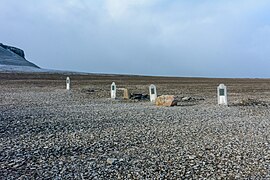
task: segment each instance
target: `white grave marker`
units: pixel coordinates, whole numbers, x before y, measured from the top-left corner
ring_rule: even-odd
[[[66,89],[69,90],[70,90],[70,78],[68,76],[66,79]]]
[[[155,102],[155,101],[157,97],[157,90],[155,85],[151,84],[149,87],[150,96],[150,100],[151,102]]]
[[[226,105],[228,104],[227,99],[227,88],[224,84],[220,84],[217,89],[218,93],[218,104],[221,105]]]
[[[114,99],[116,98],[116,92],[117,88],[116,90],[116,85],[114,81],[111,85],[111,98]]]

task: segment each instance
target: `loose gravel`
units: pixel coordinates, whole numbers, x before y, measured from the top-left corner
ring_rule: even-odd
[[[270,144],[269,140],[270,132],[270,108],[262,106],[234,106],[228,107],[215,105],[215,98],[192,106],[170,107],[157,107],[147,101],[130,103],[119,100],[114,101],[103,96],[95,97],[100,92],[86,93],[80,90],[68,91],[57,89],[44,90],[38,89],[2,89],[0,95],[1,100],[0,107],[0,179],[178,179],[182,178],[201,179],[265,179],[270,178]]]

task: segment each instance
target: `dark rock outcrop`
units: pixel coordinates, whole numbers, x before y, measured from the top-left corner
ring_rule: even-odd
[[[4,65],[21,66],[28,66],[32,67],[39,68],[38,66],[30,62],[25,59],[25,55],[24,51],[18,48],[10,46],[5,45],[1,43],[0,44],[0,65]]]
[[[24,51],[18,48],[10,46],[5,45],[1,43],[0,42],[0,46],[3,47],[3,48],[11,51],[23,58],[25,59],[25,56]]]

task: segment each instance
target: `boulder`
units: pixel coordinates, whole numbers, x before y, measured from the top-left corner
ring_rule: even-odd
[[[171,95],[164,95],[157,97],[157,98],[155,102],[157,106],[164,106],[168,107],[177,105],[177,100],[176,102],[175,96]]]

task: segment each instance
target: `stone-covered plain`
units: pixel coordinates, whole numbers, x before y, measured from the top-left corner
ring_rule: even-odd
[[[238,100],[248,98],[269,103],[270,87],[269,80],[208,79],[110,76],[72,76],[72,91],[65,91],[65,76],[40,74],[36,75],[28,74],[1,74],[0,91],[0,175],[2,179],[148,179],[178,179],[183,178],[204,179],[234,179],[238,178],[265,179],[270,178],[270,146],[269,142],[270,130],[270,111],[268,107],[255,104],[237,105]],[[138,93],[147,94],[149,85],[153,83],[159,87],[159,94],[170,94],[182,97],[193,97],[204,98],[204,101],[195,101],[192,105],[169,107],[157,107],[152,103],[145,101],[132,102],[110,99],[110,85],[114,80],[119,87],[128,88],[131,93]],[[221,82],[226,84],[230,89],[229,102],[237,103],[231,106],[217,106],[216,88]]]

